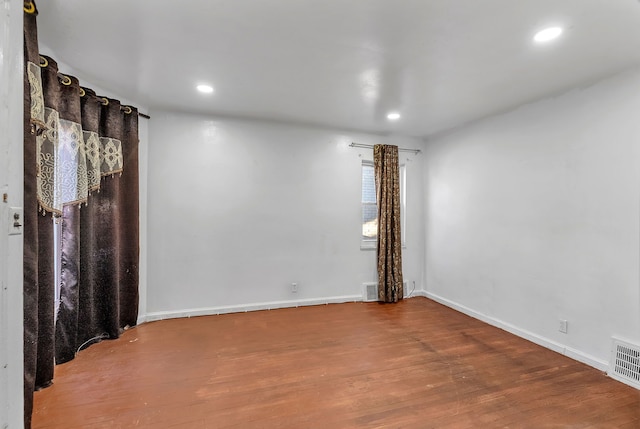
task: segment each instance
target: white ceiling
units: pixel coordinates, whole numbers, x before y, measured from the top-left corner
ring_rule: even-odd
[[[38,2],[40,42],[56,54],[57,59],[74,67],[82,80],[123,95],[149,107],[221,115],[271,119],[380,133],[397,133],[415,136],[426,136],[575,87],[640,64],[640,2],[634,0],[181,0],[43,0]],[[565,27],[564,35],[555,43],[537,46],[531,41],[536,30],[553,24]],[[196,92],[195,85],[204,82],[215,86],[215,93],[206,97]],[[392,124],[385,118],[388,110],[399,110],[403,118]]]

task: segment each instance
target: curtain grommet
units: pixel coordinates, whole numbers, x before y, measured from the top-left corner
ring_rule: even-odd
[[[72,81],[69,76],[63,75],[61,75],[60,80],[60,81],[63,85],[67,86],[71,85]]]
[[[132,110],[130,106],[124,106],[123,109],[124,113],[127,114],[131,114],[132,112]]]
[[[30,14],[34,14],[35,12],[35,6],[33,2],[31,1],[24,1],[23,4],[23,8],[24,12]]]
[[[40,61],[39,62],[40,67],[45,68],[49,65],[49,63],[47,59],[41,55],[39,57]]]
[[[102,97],[101,100],[101,104],[105,106],[109,105],[109,101],[106,97]]]
[[[84,97],[86,94],[85,90],[81,87],[79,89],[79,93],[80,97]]]

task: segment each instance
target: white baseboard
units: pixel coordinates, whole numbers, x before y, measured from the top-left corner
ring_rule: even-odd
[[[152,312],[138,317],[138,324],[166,319],[191,317],[276,309],[350,302],[360,302],[364,299],[360,295],[341,296],[310,299],[278,301],[239,305],[210,307],[170,311]],[[539,345],[603,371],[608,371],[609,363],[589,355],[510,324],[476,311],[435,294],[421,290],[415,290],[410,297],[426,297],[453,309],[518,336]]]
[[[362,301],[362,295],[349,295],[312,299],[308,299],[281,301],[267,302],[250,304],[226,306],[211,307],[170,311],[152,312],[138,318],[139,325],[141,323],[167,319],[178,318],[202,316],[265,310],[306,306],[323,305],[336,303],[355,302]]]
[[[422,297],[429,298],[426,291],[422,290],[415,290],[411,295],[411,297]]]
[[[176,318],[192,317],[254,311],[268,310],[282,308],[292,308],[306,306],[322,305],[338,303],[353,302],[363,302],[363,297],[360,295],[349,295],[345,296],[340,296],[311,299],[280,301],[226,306],[210,307],[169,311],[153,312],[138,316],[137,325],[147,322]],[[404,297],[407,299],[419,296],[426,296],[415,291],[410,297]]]
[[[501,329],[539,345],[605,372],[609,369],[609,363],[601,360],[578,350],[569,347],[526,330],[517,327],[511,324],[481,313],[437,295],[423,290],[414,292],[413,296],[423,296],[456,310],[469,316]]]

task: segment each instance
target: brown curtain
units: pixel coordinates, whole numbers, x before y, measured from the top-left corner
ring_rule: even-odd
[[[31,427],[32,400],[33,391],[51,384],[54,369],[53,341],[54,337],[54,281],[53,238],[53,221],[51,212],[42,211],[38,199],[38,179],[39,171],[37,147],[36,141],[44,126],[44,109],[40,78],[38,44],[36,26],[36,11],[34,5],[33,9],[25,8],[24,19],[24,186],[24,252],[23,256],[24,336],[24,382],[25,428]]]
[[[377,247],[378,293],[380,301],[389,302],[397,302],[403,298],[402,255],[400,201],[400,187],[398,147],[389,145],[374,145],[374,162],[378,215],[378,238]]]
[[[63,363],[73,359],[78,348],[91,339],[117,338],[124,329],[136,325],[138,308],[138,269],[139,253],[138,202],[138,135],[137,111],[129,106],[124,109],[134,114],[125,114],[118,100],[97,98],[92,90],[83,88],[84,96],[78,99],[78,111],[86,141],[100,141],[103,147],[120,147],[123,151],[110,162],[108,156],[104,155],[100,167],[102,179],[97,192],[91,192],[85,205],[68,205],[63,208],[61,247],[62,262],[61,271],[61,296],[56,327],[56,363]]]
[[[34,390],[51,385],[54,365],[71,360],[80,346],[95,338],[117,338],[124,328],[136,325],[138,304],[138,113],[135,108],[121,105],[119,101],[96,96],[95,92],[80,87],[77,79],[60,73],[54,59],[39,55],[36,20],[37,11],[33,2],[25,2],[24,31],[25,62],[24,121],[24,205],[25,211],[24,242],[24,311],[25,427],[30,429]],[[60,303],[55,323],[53,224],[54,220],[61,225]]]

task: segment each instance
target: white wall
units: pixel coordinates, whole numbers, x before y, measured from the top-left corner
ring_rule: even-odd
[[[640,343],[640,229],[640,72],[636,71],[616,76],[588,88],[580,89],[475,123],[428,142],[425,156],[427,293],[431,296],[578,359],[604,369],[609,358],[611,337],[615,335]],[[559,319],[569,320],[568,334],[559,333]]]
[[[3,0],[0,4],[0,172],[0,428],[23,428],[23,329],[22,296],[22,235],[8,236],[9,207],[21,207],[23,195],[22,126],[23,111],[22,106],[22,2],[15,0]],[[8,201],[3,203],[2,196],[5,192],[8,196]]]
[[[257,121],[224,119],[164,112],[153,112],[150,127],[149,164],[148,319],[324,302],[362,299],[362,283],[376,280],[375,251],[360,251],[361,160],[372,158],[372,150],[349,148],[348,143],[391,143],[406,147],[420,147],[422,142],[413,139],[386,137]],[[403,154],[408,176],[408,241],[404,256],[404,277],[420,289],[423,263],[422,163],[419,155]],[[299,292],[291,293],[291,282],[298,282]]]

